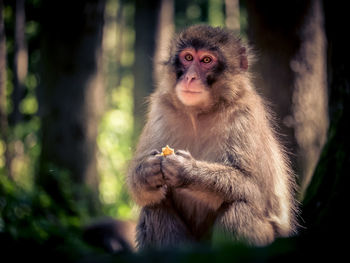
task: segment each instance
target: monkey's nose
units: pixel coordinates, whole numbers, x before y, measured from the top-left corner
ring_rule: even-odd
[[[186,73],[185,78],[186,82],[188,83],[186,84],[190,84],[190,83],[198,78],[198,73],[197,75],[196,67],[195,65],[191,65]]]
[[[186,78],[187,83],[189,83],[193,81],[197,78],[195,75],[190,75],[192,76],[187,75]]]
[[[186,81],[188,84],[197,79],[198,77],[197,73],[195,71],[191,71],[187,73],[186,76]]]

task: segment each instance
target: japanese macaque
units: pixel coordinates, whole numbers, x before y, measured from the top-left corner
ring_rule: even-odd
[[[225,239],[242,242],[255,246],[263,246],[269,244],[277,237],[287,237],[295,232],[297,206],[294,198],[295,186],[294,176],[288,163],[286,154],[276,136],[273,122],[263,100],[257,93],[251,83],[248,69],[250,61],[248,49],[229,30],[201,25],[190,27],[180,33],[174,41],[170,49],[169,59],[164,64],[163,79],[151,96],[147,122],[141,135],[127,179],[131,194],[137,204],[142,207],[137,230],[137,244],[139,248],[155,247],[160,248],[207,240],[220,236]],[[159,150],[166,145],[175,149],[175,153],[167,156],[159,156]]]

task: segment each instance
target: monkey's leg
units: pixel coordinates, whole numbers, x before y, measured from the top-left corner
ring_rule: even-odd
[[[256,246],[263,246],[272,243],[275,237],[273,226],[265,216],[258,210],[251,205],[243,201],[236,201],[229,205],[219,216],[215,224],[213,241],[214,240],[234,241],[240,241]]]
[[[173,247],[177,247],[183,243],[187,243],[193,240],[189,231],[185,224],[174,209],[170,206],[166,205],[164,203],[150,207],[144,207],[141,212],[139,222],[137,228],[137,244],[139,249],[147,248],[151,247],[156,248]]]

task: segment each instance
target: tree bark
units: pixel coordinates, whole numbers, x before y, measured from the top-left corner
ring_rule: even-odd
[[[347,245],[343,238],[349,223],[344,211],[348,205],[349,187],[350,182],[349,177],[350,149],[350,128],[349,124],[350,108],[350,54],[348,51],[350,44],[349,38],[344,37],[344,26],[347,22],[348,18],[348,13],[347,2],[337,2],[325,0],[324,2],[326,33],[328,44],[328,85],[330,89],[329,110],[330,108],[330,126],[328,140],[321,157],[316,170],[309,187],[303,203],[303,211],[302,215],[304,227],[302,233],[300,247],[307,247],[311,244],[315,252],[320,256],[333,251],[332,256],[336,255],[343,259],[347,250]]]
[[[100,70],[105,0],[73,1],[63,0],[65,1],[47,1],[43,2],[42,19],[42,44],[41,55],[43,62],[39,99],[39,111],[42,117],[42,151],[37,182],[57,200],[65,203],[63,191],[67,189],[60,189],[60,180],[65,178],[58,178],[63,174],[68,173],[73,184],[87,187],[95,193],[89,204],[92,208],[97,199],[98,181],[96,163],[96,141],[99,116],[102,110],[104,96]],[[76,193],[76,200],[90,200],[87,196]]]
[[[154,59],[154,78],[157,83],[161,80],[162,75],[161,70],[161,63],[167,60],[168,51],[170,46],[170,42],[173,36],[175,30],[174,19],[174,0],[161,0],[161,5],[159,15],[157,28],[156,35],[156,45]]]
[[[226,16],[225,23],[226,27],[236,32],[240,32],[240,17],[239,0],[225,0],[225,6]]]
[[[13,110],[10,117],[11,119],[11,123],[15,124],[19,122],[22,118],[19,106],[23,97],[24,93],[24,84],[25,78],[27,74],[28,62],[28,55],[25,34],[25,26],[26,22],[25,9],[25,0],[16,0],[15,25],[14,40],[15,44],[14,53],[13,72],[13,76],[14,88],[12,94],[12,98]]]
[[[254,69],[259,74],[255,80],[257,89],[272,103],[273,111],[277,113],[277,120],[282,134],[286,136],[281,139],[286,141],[287,151],[291,153],[292,164],[298,176],[301,189],[300,194],[303,195],[312,177],[322,149],[325,143],[328,127],[328,100],[326,70],[326,42],[324,30],[324,20],[321,0],[296,1],[292,3],[274,0],[261,2],[257,1],[247,1],[248,21],[249,27],[248,36],[258,54],[258,61]]]
[[[9,145],[8,133],[9,133],[8,121],[6,109],[7,101],[6,89],[7,77],[7,69],[6,46],[6,41],[4,19],[3,13],[4,7],[3,0],[0,0],[0,139],[2,139],[5,147],[4,158],[5,166],[7,175],[10,179],[13,177],[11,168],[12,158]]]
[[[117,67],[117,71],[118,73],[116,77],[117,79],[116,83],[116,87],[119,87],[121,83],[121,58],[124,50],[123,37],[124,33],[125,21],[124,8],[123,1],[119,1],[118,3],[118,7],[116,17],[116,21],[118,28],[116,35],[117,39],[116,40],[116,50],[117,50],[115,58],[116,63]]]
[[[135,28],[135,43],[134,50],[135,48],[134,75],[134,125],[135,135],[137,136],[143,127],[145,119],[146,105],[146,97],[149,96],[153,89],[154,84],[153,73],[153,60],[155,52],[157,27],[158,20],[161,3],[161,0],[149,0],[151,1],[135,0],[135,14],[134,18]]]

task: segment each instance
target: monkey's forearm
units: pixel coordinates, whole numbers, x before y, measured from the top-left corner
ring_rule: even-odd
[[[230,202],[239,200],[244,201],[254,202],[260,198],[260,194],[261,192],[259,188],[254,182],[250,176],[245,174],[241,171],[239,169],[215,163],[209,163],[201,161],[196,161],[192,169],[186,171],[188,180],[187,183],[187,187],[196,191],[200,190],[209,192],[217,196],[221,197],[223,202]]]

